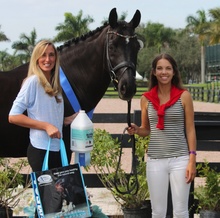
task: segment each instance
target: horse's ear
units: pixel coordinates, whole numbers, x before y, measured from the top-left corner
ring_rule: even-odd
[[[135,28],[139,25],[141,18],[141,14],[139,10],[136,10],[136,12],[130,22],[132,24],[133,28]]]
[[[116,8],[114,8],[110,11],[109,18],[109,23],[112,28],[116,28],[118,24],[117,20],[118,21],[117,11],[116,13]]]

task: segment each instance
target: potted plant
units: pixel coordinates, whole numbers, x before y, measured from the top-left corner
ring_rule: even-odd
[[[20,196],[30,185],[31,184],[29,180],[25,181],[24,176],[20,173],[23,168],[27,166],[27,164],[28,164],[26,159],[19,159],[18,161],[14,161],[13,163],[9,162],[12,160],[9,158],[0,158],[0,217],[5,217],[7,218],[12,217],[13,209],[19,202],[19,198]]]
[[[151,215],[151,209],[149,203],[149,193],[146,178],[146,163],[144,160],[145,153],[148,146],[149,137],[145,137],[145,138],[135,135],[136,160],[138,162],[136,170],[137,170],[137,174],[131,175],[128,180],[128,174],[119,162],[119,156],[124,154],[121,154],[121,143],[118,138],[114,139],[106,130],[95,129],[93,138],[94,140],[94,144],[93,149],[91,153],[91,163],[90,167],[92,166],[105,187],[111,192],[116,201],[120,204],[124,214],[124,218],[128,214],[135,214],[142,213],[146,215],[146,210],[148,210]],[[127,185],[130,185],[130,189],[127,190]],[[138,181],[138,190],[137,187],[137,183]]]
[[[205,177],[205,185],[201,185],[197,188],[196,188],[194,192],[194,196],[198,199],[198,209],[200,212],[200,218],[219,218],[220,216],[220,173],[210,167],[208,162],[205,160],[204,164],[198,164],[197,168],[198,172],[201,177]]]

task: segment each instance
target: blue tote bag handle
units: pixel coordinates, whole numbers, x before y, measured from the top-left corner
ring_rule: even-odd
[[[60,152],[62,164],[62,166],[67,166],[69,165],[66,151],[64,142],[62,138],[60,140]],[[48,163],[49,159],[50,146],[51,142],[51,138],[49,138],[49,140],[46,153],[44,159],[43,165],[42,167],[42,171],[45,171],[49,169]]]

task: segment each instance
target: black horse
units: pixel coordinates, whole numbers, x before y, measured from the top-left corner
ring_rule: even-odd
[[[139,25],[141,16],[140,11],[137,10],[130,22],[119,21],[115,7],[110,11],[108,23],[82,36],[68,41],[58,48],[61,68],[64,73],[66,82],[68,81],[78,100],[80,107],[87,112],[94,109],[103,96],[111,81],[112,81],[119,96],[122,100],[130,100],[134,95],[136,91],[135,75],[136,69],[137,56],[140,46],[134,29]],[[9,123],[8,120],[8,114],[14,100],[20,89],[22,81],[26,77],[28,69],[28,63],[7,72],[0,72],[0,86],[1,90],[0,95],[0,157],[26,157],[26,150],[29,143],[29,130]],[[68,99],[72,97],[67,95],[64,90],[64,100],[65,116],[70,116],[75,112]],[[70,140],[69,127],[64,127],[63,132],[64,140],[67,148],[67,152],[70,158]]]

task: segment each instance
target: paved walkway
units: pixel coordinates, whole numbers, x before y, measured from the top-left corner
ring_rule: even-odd
[[[126,113],[127,111],[127,102],[119,99],[102,99],[99,103],[95,109],[94,113]],[[220,104],[200,102],[195,101],[193,102],[194,106],[194,111],[215,112],[220,112]],[[96,128],[106,129],[107,132],[121,134],[127,125],[126,123],[119,124],[115,123],[111,124],[101,123],[95,123],[94,126]],[[220,156],[218,152],[198,152],[197,159],[197,161],[204,161],[202,160],[206,159],[209,161],[216,162],[220,162]],[[132,113],[136,110],[140,110],[140,100],[138,99],[134,99],[132,100],[131,109],[131,113]],[[125,158],[129,158],[130,156],[129,152],[128,152]],[[126,164],[127,163],[131,160],[126,160]]]
[[[120,207],[115,201],[111,194],[107,191],[102,189],[92,189],[88,191],[90,191],[94,196],[92,199],[93,204],[99,205],[106,214],[119,215],[123,214]],[[94,113],[127,113],[127,102],[119,99],[102,99],[99,103],[95,109]],[[220,112],[220,104],[210,103],[198,102],[194,101],[194,111],[215,112]],[[94,127],[104,129],[111,133],[122,133],[126,126],[126,122],[125,124],[94,124]],[[213,162],[220,162],[220,152],[205,152],[199,151],[197,157],[198,162],[202,161],[206,159]],[[136,110],[140,110],[140,99],[133,99],[131,106],[131,114]],[[124,149],[124,155],[122,158],[125,163],[131,163],[131,154],[129,149]],[[195,183],[198,185],[202,184],[205,181],[198,178],[196,178]],[[130,168],[129,164],[126,164],[129,170]],[[199,216],[195,215],[195,218]]]
[[[93,205],[98,205],[102,209],[103,213],[110,215],[123,215],[120,206],[116,202],[109,191],[103,188],[88,188],[89,193],[93,196],[91,199]],[[103,98],[99,103],[95,109],[94,113],[127,113],[127,102],[119,99],[107,99]],[[208,103],[198,102],[194,102],[194,110],[197,111],[216,112],[220,112],[220,104]],[[111,133],[122,133],[126,126],[126,122],[125,124],[94,124],[94,128],[98,128],[105,129]],[[219,152],[198,152],[197,159],[199,161],[203,161],[205,157],[209,161],[216,162],[220,162],[220,157]],[[126,149],[122,158],[122,163],[131,163],[131,153],[129,149]],[[131,114],[136,110],[140,110],[140,99],[133,99],[131,106]],[[21,201],[21,205],[27,205],[27,202]],[[199,180],[195,182],[198,184],[204,182]],[[128,168],[128,173],[130,169],[129,164],[126,164]],[[22,213],[18,214],[22,216]],[[85,171],[82,169],[83,173]],[[199,216],[194,216],[197,217]]]
[[[119,99],[102,99],[97,106],[94,111],[94,113],[127,113],[127,102]],[[220,112],[220,104],[210,103],[198,102],[194,102],[194,111],[214,112]],[[124,128],[125,128],[126,124],[107,124],[101,123],[103,124],[94,124],[95,129],[96,128],[107,129],[105,130],[111,133],[118,133],[118,134],[122,133]],[[140,110],[140,100],[138,99],[133,99],[131,105],[131,113],[132,113],[136,110]]]

